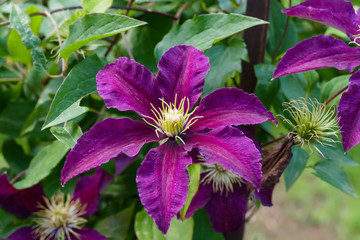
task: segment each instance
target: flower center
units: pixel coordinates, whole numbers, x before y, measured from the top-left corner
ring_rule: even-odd
[[[82,228],[82,226],[87,220],[79,216],[86,214],[86,204],[82,204],[79,199],[73,200],[69,193],[65,199],[64,193],[58,193],[53,196],[50,200],[44,197],[45,205],[40,205],[41,210],[33,214],[37,217],[33,220],[36,222],[36,226],[34,229],[34,233],[42,240],[50,239],[61,240],[68,240],[76,238],[76,239],[80,239],[80,235],[75,231]]]
[[[154,117],[143,115],[143,120],[149,125],[154,127],[157,135],[159,137],[158,132],[165,134],[167,137],[179,139],[183,144],[185,142],[178,136],[185,132],[192,125],[196,122],[198,118],[202,118],[202,116],[191,117],[194,112],[195,112],[196,108],[191,112],[189,112],[190,103],[188,98],[186,97],[183,98],[177,106],[177,97],[176,95],[174,103],[167,103],[164,99],[160,99],[162,103],[162,107],[157,109],[151,104],[152,107],[151,112],[153,113]],[[150,119],[155,123],[153,124],[149,123],[146,118]],[[185,110],[185,103],[187,103],[187,106]]]
[[[222,168],[220,165],[216,164],[212,165],[205,165],[205,169],[204,171],[206,174],[204,178],[202,179],[200,183],[207,184],[208,184],[212,183],[213,192],[215,193],[220,191],[220,195],[222,195],[225,190],[225,192],[226,196],[228,192],[233,192],[234,190],[233,185],[237,183],[240,187],[242,182],[242,180],[239,176]]]

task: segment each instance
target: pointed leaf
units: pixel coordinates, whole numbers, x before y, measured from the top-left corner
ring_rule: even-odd
[[[209,48],[217,41],[254,26],[268,23],[262,20],[237,14],[231,14],[227,15],[223,14],[208,14],[204,15],[201,15],[193,19],[188,20],[180,26],[176,25],[163,39],[155,48],[155,57],[158,59],[170,48],[176,45],[192,45],[200,50],[205,50]]]
[[[82,135],[82,131],[78,124],[76,122],[72,121],[71,121],[67,123],[65,127],[52,127],[50,130],[51,132],[54,136],[56,138],[61,142],[68,146],[69,148],[73,148],[74,147],[76,143],[78,138]]]
[[[193,232],[194,222],[192,218],[188,219],[183,222],[180,221],[175,218],[171,221],[170,227],[166,235],[163,235],[156,225],[152,218],[148,214],[144,209],[137,213],[135,220],[135,231],[136,235],[139,240],[192,240]]]
[[[317,143],[315,143],[315,145],[320,151],[322,155],[319,154],[322,158],[336,162],[338,164],[348,166],[358,166],[359,164],[358,162],[354,161],[350,155],[345,153],[342,147],[342,143],[337,143],[332,146],[328,146]]]
[[[237,39],[233,39],[228,46],[222,45],[217,45],[208,50],[205,54],[210,60],[211,69],[205,78],[204,93],[206,95],[215,90],[219,88],[223,87],[225,79],[235,71],[241,72],[241,60],[247,59],[247,50],[245,44],[243,40]]]
[[[96,81],[95,77],[98,71],[106,65],[95,55],[92,55],[84,60],[73,68],[59,88],[52,102],[50,109],[43,126],[43,129],[53,126],[71,119],[76,117],[87,111],[87,108],[79,106],[81,99],[91,93],[96,92]]]
[[[10,27],[15,30],[16,30],[18,34],[22,36],[22,43],[28,48],[26,49],[31,49],[31,54],[33,58],[35,67],[38,71],[46,69],[46,65],[47,61],[44,55],[39,46],[40,40],[32,31],[30,27],[30,17],[26,13],[22,12],[18,6],[14,5],[13,6],[10,17]]]
[[[96,230],[109,239],[118,240],[125,240],[128,233],[134,210],[134,204],[129,207],[124,209],[117,213],[113,215],[111,215],[101,220],[95,225],[94,229]]]
[[[180,211],[180,216],[183,222],[186,215],[188,209],[192,200],[199,188],[200,180],[200,174],[201,166],[198,164],[193,164],[189,166],[188,165],[188,169],[190,178],[190,185],[188,186],[189,192],[185,203],[183,207]]]
[[[113,0],[101,0],[103,1],[95,0],[82,0],[82,5],[86,12],[89,13],[93,13],[97,12],[98,13],[102,13],[106,11],[109,7],[111,7]]]
[[[292,152],[293,156],[289,164],[285,170],[284,172],[284,176],[286,189],[288,191],[304,170],[307,163],[308,157],[309,157],[307,152],[303,150],[300,146],[293,146],[292,148]]]
[[[321,179],[326,182],[346,193],[352,196],[357,198],[358,196],[355,191],[353,187],[349,181],[348,177],[346,173],[340,166],[335,163],[331,161],[324,160],[324,161],[319,162],[314,166],[311,167],[316,171],[314,174]]]
[[[125,16],[119,15],[100,13],[95,13],[91,14],[87,14],[82,18],[70,25],[70,29],[69,36],[64,42],[60,50],[60,56],[63,58],[68,59],[72,53],[81,47],[92,41],[112,36],[119,33],[123,32],[132,28],[146,24],[145,22],[139,21]]]
[[[35,156],[32,160],[26,173],[24,179],[14,184],[14,187],[18,189],[22,189],[30,187],[38,183],[50,174],[53,168],[55,168],[65,155],[69,149],[69,147],[58,141],[54,141],[53,143],[41,149]]]

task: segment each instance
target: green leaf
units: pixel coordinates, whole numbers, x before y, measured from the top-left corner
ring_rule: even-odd
[[[319,154],[321,158],[333,161],[341,165],[350,166],[357,166],[360,164],[359,163],[353,160],[350,155],[345,153],[343,150],[342,144],[340,143],[333,144],[333,146],[329,146],[323,145],[319,143],[315,143],[315,145],[321,153],[322,154]]]
[[[206,50],[205,56],[209,57],[211,68],[205,78],[205,83],[203,92],[206,95],[219,88],[223,87],[226,78],[230,75],[235,71],[241,72],[241,60],[247,60],[247,52],[245,43],[239,39],[233,39],[229,45],[229,46],[222,45],[218,45],[214,46],[207,51]]]
[[[254,67],[255,73],[258,80],[257,85],[255,91],[255,95],[257,95],[258,96],[260,101],[264,104],[267,109],[270,109],[271,104],[273,103],[275,99],[280,88],[280,81],[277,79],[271,80],[275,69],[275,66],[270,64],[264,63],[259,63],[261,64],[256,64]]]
[[[61,85],[58,90],[52,102],[50,109],[43,126],[43,129],[50,127],[74,118],[82,114],[87,111],[87,107],[80,107],[79,105],[82,98],[92,93],[96,92],[96,80],[95,78],[98,71],[106,65],[95,55],[92,55],[84,60],[73,68],[67,77]]]
[[[46,117],[50,107],[52,99],[49,95],[50,95],[54,96],[57,90],[61,84],[62,83],[62,79],[60,78],[56,78],[58,79],[52,79],[46,86],[42,91],[35,107],[35,108],[28,117],[25,122],[23,126],[20,134],[23,135],[34,130],[34,129],[40,121],[44,121]]]
[[[65,59],[68,59],[73,52],[90,42],[96,40],[112,36],[116,34],[120,33],[133,28],[147,23],[130,18],[126,16],[110,14],[102,13],[94,13],[86,15],[70,25],[69,36],[64,42],[61,48],[60,56]]]
[[[190,178],[190,183],[188,187],[189,191],[186,201],[183,207],[180,211],[180,216],[182,220],[184,220],[188,209],[192,200],[196,193],[199,187],[200,179],[200,174],[201,166],[198,164],[193,164],[189,166],[188,165],[188,169]]]
[[[19,136],[20,132],[25,121],[33,109],[35,104],[32,102],[21,100],[17,100],[15,101],[9,102],[9,103],[6,107],[1,113],[0,118],[0,132],[7,134],[13,137],[15,137]]]
[[[268,23],[262,20],[238,14],[207,14],[205,15],[201,15],[193,19],[188,20],[180,26],[176,24],[172,29],[155,48],[155,55],[158,60],[168,49],[176,45],[182,44],[187,45],[192,45],[200,50],[205,50],[211,47],[216,42],[227,37],[251,27],[262,24]]]
[[[96,224],[94,228],[96,230],[107,238],[109,239],[116,240],[125,240],[129,230],[131,221],[133,215],[134,209],[134,203],[133,205],[127,208],[126,208],[115,214],[107,217],[103,219]]]
[[[269,21],[270,23],[268,32],[268,36],[269,40],[267,42],[267,49],[271,57],[278,46],[280,42],[283,37],[288,16],[284,15],[281,11],[283,8],[278,1],[271,1],[271,5]],[[294,46],[297,42],[297,32],[296,27],[292,20],[289,20],[286,34],[281,46],[277,52],[277,56],[283,53],[288,49]]]
[[[172,25],[172,20],[166,17],[159,15],[150,14],[146,14],[142,16],[141,15],[140,20],[147,22],[148,24],[140,28],[136,28],[132,29],[127,32],[126,37],[130,46],[131,50],[136,61],[142,64],[146,67],[153,72],[156,72],[157,70],[156,60],[154,54],[154,49],[156,45],[170,29]],[[125,44],[122,44],[121,47],[122,52],[127,53],[126,46]],[[120,41],[123,43],[123,39]]]
[[[7,42],[7,47],[12,59],[17,62],[26,63],[24,64],[30,65],[31,63],[32,58],[31,54],[31,50],[27,49],[21,42],[22,36],[17,33],[13,28],[10,32]],[[38,34],[40,30],[40,26],[43,18],[44,17],[40,15],[38,16],[33,16],[31,19],[30,27],[34,34],[36,35]],[[25,11],[26,14],[30,14],[41,11],[39,9],[32,5]]]
[[[193,240],[205,240],[203,239],[210,240],[224,240],[224,238],[223,234],[219,233],[217,233],[213,230],[211,225],[210,220],[204,208],[195,212],[194,216],[194,220],[195,224],[194,227],[197,231],[194,231]]]
[[[78,124],[76,122],[72,121],[69,122],[68,121],[65,127],[52,127],[50,130],[51,132],[54,136],[56,138],[61,142],[68,146],[69,148],[73,148],[77,142],[78,138],[82,135],[82,131]]]
[[[174,217],[171,222],[170,227],[165,237],[158,228],[153,220],[144,209],[142,211],[138,212],[135,218],[135,227],[134,225],[136,235],[139,240],[192,240],[193,232],[194,222],[192,218],[188,219],[183,222],[178,220]]]
[[[113,0],[101,0],[103,1],[95,0],[82,0],[82,5],[86,12],[89,13],[102,13],[106,11],[109,7],[111,7]]]
[[[344,75],[336,77],[325,83],[322,87],[322,97],[321,95],[322,102],[326,101],[328,99],[343,88],[348,85],[349,85],[349,79],[351,76],[351,74],[346,74],[348,75]],[[342,95],[341,94],[329,103],[331,104],[329,105],[336,105],[339,101]]]
[[[345,193],[357,198],[358,197],[353,187],[349,181],[346,172],[337,164],[332,161],[330,161],[325,160],[319,162],[314,166],[311,167],[315,170],[315,175],[324,181],[339,189]]]
[[[50,174],[53,168],[55,168],[65,155],[69,149],[69,147],[60,142],[56,140],[49,145],[41,149],[34,157],[31,162],[23,180],[15,183],[14,187],[18,189],[22,189],[30,187],[38,183]]]
[[[22,42],[26,47],[27,49],[31,49],[31,54],[34,61],[35,68],[39,71],[46,69],[46,65],[47,61],[44,55],[39,46],[40,40],[32,31],[30,27],[30,17],[26,13],[22,12],[18,6],[13,5],[12,11],[10,17],[10,27],[15,30],[16,30],[18,34],[22,36]]]
[[[3,145],[2,148],[3,155],[6,161],[9,165],[12,171],[16,174],[17,174],[26,169],[29,165],[31,157],[25,154],[24,151],[21,146],[20,146],[13,140],[6,140]]]
[[[307,98],[308,97],[319,99],[321,99],[321,90],[318,82],[319,80],[319,74],[314,70],[310,71],[287,75],[280,78],[281,85],[281,89],[283,93],[288,100],[297,99],[301,97]]]
[[[304,150],[299,146],[293,146],[291,150],[293,155],[291,160],[284,172],[284,176],[286,189],[288,191],[298,178],[301,174],[305,168],[309,157],[307,152]]]

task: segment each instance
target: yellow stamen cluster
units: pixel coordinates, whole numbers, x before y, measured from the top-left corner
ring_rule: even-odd
[[[79,199],[73,200],[69,193],[65,199],[64,193],[58,193],[53,196],[50,200],[44,197],[45,205],[40,205],[41,210],[35,213],[36,218],[33,220],[36,222],[36,226],[34,228],[34,233],[38,236],[40,240],[45,240],[52,239],[61,240],[80,239],[80,235],[75,231],[81,229],[83,225],[87,220],[79,216],[86,214],[86,205],[82,204]]]
[[[189,99],[185,96],[181,101],[177,107],[177,97],[176,95],[174,103],[165,103],[164,99],[160,99],[162,103],[162,108],[157,109],[151,104],[152,107],[151,112],[153,113],[154,117],[143,115],[143,119],[146,123],[155,128],[156,133],[159,138],[158,132],[165,134],[167,137],[179,139],[183,144],[184,142],[180,137],[181,133],[182,134],[202,116],[190,117],[195,112],[196,108],[191,112],[189,112],[190,104]],[[153,124],[149,123],[146,118],[150,119],[155,123]],[[185,110],[185,102],[188,104]]]
[[[328,145],[335,142],[331,137],[332,136],[337,137],[338,133],[339,133],[336,115],[334,108],[326,109],[326,106],[320,103],[316,100],[306,99],[301,98],[297,100],[293,100],[288,103],[283,104],[288,108],[284,110],[289,112],[293,120],[291,121],[284,118],[284,122],[290,125],[294,130],[295,139],[299,141],[302,145],[307,144],[309,145],[313,142],[317,142],[321,144]]]
[[[226,197],[228,193],[229,192],[233,192],[234,190],[233,184],[237,184],[241,187],[242,180],[239,176],[222,168],[221,166],[217,164],[212,165],[208,165],[205,163],[200,164],[204,167],[204,172],[207,173],[200,183],[203,184],[208,184],[212,183],[213,192],[215,193],[219,191],[221,196],[225,190]],[[198,156],[200,160],[204,158],[202,156]]]

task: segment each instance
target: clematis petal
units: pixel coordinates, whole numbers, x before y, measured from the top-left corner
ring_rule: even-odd
[[[22,227],[18,229],[10,235],[8,236],[6,240],[37,240],[38,238],[32,233],[33,231],[31,226],[25,226],[27,227]]]
[[[168,140],[167,142],[157,148],[150,150],[137,172],[137,176],[136,180],[138,188],[140,199],[145,209],[154,220],[160,230],[165,234],[169,228],[171,219],[177,214],[184,204],[188,193],[189,177],[186,167],[192,163],[191,159],[187,154],[176,142],[172,140]]]
[[[115,157],[119,154],[123,153],[129,156],[133,156],[137,154],[142,146],[145,143],[159,140],[156,135],[154,130],[143,123],[126,118],[116,119],[108,118],[94,125],[89,131],[85,133],[78,139],[77,143],[67,156],[67,160],[62,171],[61,183],[64,184],[70,179],[80,174],[93,168],[97,167]]]
[[[20,190],[14,188],[9,181],[6,172],[0,176],[0,206],[5,210],[19,217],[24,217],[24,218],[29,216],[34,212],[39,211],[38,205],[39,203],[44,204],[43,198],[45,195],[42,187],[40,183],[29,188],[24,189]]]
[[[270,187],[268,188],[260,188],[260,190],[259,191],[255,191],[255,195],[256,199],[260,200],[263,206],[270,207],[273,205],[272,202],[272,195],[274,188],[275,187]]]
[[[85,176],[78,179],[75,187],[73,197],[73,201],[79,198],[82,204],[86,204],[86,213],[82,216],[88,216],[93,214],[98,211],[98,209],[100,202],[100,192],[112,181],[112,176],[107,173],[100,168],[98,168],[94,174],[89,176]]]
[[[80,235],[80,239],[83,240],[107,240],[107,238],[95,230],[93,229],[86,228],[82,228],[82,229],[77,231]]]
[[[297,44],[292,48],[287,51],[280,61],[275,70],[273,78],[277,78],[289,74],[322,68],[331,67],[341,70],[345,70],[352,72],[356,67],[360,65],[360,48],[351,47],[341,40],[333,38],[332,36],[319,35],[305,40]]]
[[[162,93],[166,102],[174,102],[176,94],[178,101],[185,97],[188,97],[190,101],[190,108],[195,104],[202,92],[204,83],[204,79],[207,73],[210,69],[209,59],[205,57],[202,51],[198,50],[192,46],[178,45],[166,51],[158,63],[159,72],[156,78],[157,78]]]
[[[115,176],[117,176],[123,172],[126,168],[136,160],[139,158],[137,155],[132,157],[130,157],[124,154],[120,154],[114,159],[115,161]]]
[[[185,219],[192,217],[196,210],[203,208],[208,202],[210,199],[212,195],[212,184],[202,184],[202,182],[199,186],[199,188],[192,200],[190,204],[186,214]],[[204,174],[202,174],[201,179],[203,178]]]
[[[234,192],[228,192],[227,195],[223,194],[213,194],[210,200],[206,206],[206,210],[209,216],[210,220],[212,224],[212,228],[217,232],[235,231],[240,228],[244,224],[245,216],[247,209],[247,196],[246,187],[244,183],[241,188],[234,189]]]
[[[274,117],[271,112],[267,110],[254,94],[249,94],[240,89],[232,88],[222,88],[215,91],[203,98],[193,116],[202,116],[191,126],[190,131],[199,131],[208,128],[214,128],[231,125],[252,124],[257,124],[269,120],[277,123],[277,121]]]
[[[239,130],[233,127],[226,126],[218,128],[207,133],[189,134],[187,138],[185,138],[185,148],[188,152],[195,147],[199,149],[200,154],[205,157],[207,164],[218,164],[226,170],[235,173],[252,184],[259,189],[262,179],[261,165],[260,161],[261,155],[259,151],[252,140],[248,138]]]
[[[158,85],[152,73],[147,68],[131,59],[124,57],[119,57],[115,63],[106,65],[103,69],[99,71],[96,77],[97,81],[97,89],[100,96],[104,99],[105,103],[108,108],[116,108],[121,111],[131,110],[136,112],[140,115],[143,114],[148,116],[152,116],[151,109],[151,103],[156,107],[160,103],[159,98],[161,97]]]
[[[342,136],[342,140],[344,151],[347,151],[352,148],[360,142],[360,71],[353,74],[349,80],[350,82],[347,92],[343,93],[338,106],[338,112],[339,124]]]
[[[311,20],[322,23],[329,26],[336,28],[346,33],[353,35],[359,34],[358,30],[359,28],[358,26],[359,22],[353,6],[350,1],[340,0],[308,0],[288,9],[284,9],[283,13],[290,16],[294,16]]]

